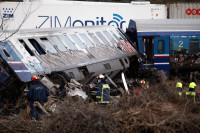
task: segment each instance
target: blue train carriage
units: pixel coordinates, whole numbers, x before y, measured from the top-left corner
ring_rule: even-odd
[[[148,68],[153,67],[159,70],[163,70],[169,73],[178,72],[187,70],[187,72],[192,72],[200,70],[200,58],[198,58],[200,53],[200,20],[184,19],[167,19],[163,20],[134,20],[136,21],[131,20],[127,32],[130,37],[131,38],[137,41],[137,46],[139,51],[143,56],[143,61],[142,68]]]
[[[19,95],[19,92],[13,92],[15,91],[19,91],[19,87],[23,87],[24,83],[30,82],[33,75],[45,76],[49,77],[54,82],[60,82],[60,80],[67,80],[63,74],[69,76],[74,79],[78,81],[85,81],[85,83],[89,82],[100,73],[106,73],[112,77],[119,73],[121,71],[128,68],[130,64],[130,58],[134,56],[138,55],[138,53],[131,43],[127,39],[124,34],[119,28],[112,26],[99,26],[95,27],[88,27],[66,28],[47,29],[27,30],[20,30],[13,34],[14,31],[5,31],[2,33],[0,45],[0,61],[1,65],[0,82],[0,87],[7,91],[9,90],[12,91],[12,95],[14,94]]]

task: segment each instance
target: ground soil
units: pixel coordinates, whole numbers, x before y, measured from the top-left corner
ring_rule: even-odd
[[[89,100],[84,101],[83,99],[77,96],[73,97],[68,96],[61,102],[57,103],[57,112],[53,114],[49,117],[44,116],[42,124],[37,123],[33,123],[27,118],[26,114],[26,110],[21,110],[19,114],[14,114],[7,116],[2,116],[0,120],[0,132],[21,132],[31,132],[38,133],[36,132],[51,133],[51,132],[58,133],[68,133],[66,132],[75,133],[79,132],[92,133],[134,133],[177,133],[200,133],[200,105],[197,101],[195,104],[192,100],[181,97],[177,94],[175,87],[176,83],[179,79],[174,79],[172,80],[165,80],[165,82],[159,83],[151,83],[149,88],[142,92],[140,96],[134,96],[133,93],[134,87],[130,88],[130,93],[128,94],[121,95],[117,97],[112,97],[111,103],[105,108],[99,107],[96,103]],[[188,83],[183,83],[184,90],[187,90]],[[197,89],[200,88],[198,84],[197,82]]]

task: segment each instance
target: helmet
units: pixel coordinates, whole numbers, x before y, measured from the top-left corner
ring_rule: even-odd
[[[145,84],[145,82],[146,81],[142,80],[141,79],[140,84]]]
[[[104,75],[100,74],[97,76],[97,78],[102,79],[104,79]]]
[[[196,85],[194,82],[192,82],[189,84],[189,88],[191,88],[195,89]]]
[[[176,87],[176,88],[180,87],[178,88],[182,88],[182,83],[181,82],[177,82]]]
[[[32,81],[35,81],[39,79],[39,77],[37,76],[33,76],[32,79]]]

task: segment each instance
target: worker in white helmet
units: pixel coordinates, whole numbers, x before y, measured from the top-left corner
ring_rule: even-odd
[[[98,81],[98,85],[96,97],[96,102],[99,103],[100,106],[102,107],[106,107],[110,100],[110,88],[105,79],[105,76],[101,74],[100,73],[97,77]]]

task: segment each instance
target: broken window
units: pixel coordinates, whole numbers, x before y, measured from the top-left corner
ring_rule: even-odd
[[[63,39],[67,45],[68,45],[69,49],[74,50],[78,49],[76,48],[74,43],[71,41],[67,35],[65,35],[61,37],[63,38]]]
[[[67,51],[67,50],[60,40],[57,38],[59,37],[53,36],[51,38],[60,51],[64,51],[62,52],[66,51]]]
[[[24,47],[31,56],[34,56],[34,53],[32,51],[24,41],[25,40],[19,39],[19,41]]]
[[[106,39],[100,32],[96,32],[97,35],[102,41],[105,45],[109,45],[109,43]]]
[[[86,43],[89,47],[94,47],[94,46],[87,36],[84,34],[80,34],[80,35],[82,38]]]
[[[109,32],[105,31],[103,31],[103,32],[111,42],[111,43],[116,44],[116,42],[112,36],[111,36]]]
[[[45,54],[47,53],[43,50],[43,49],[35,39],[28,39],[30,42],[40,55]]]
[[[98,47],[99,46],[103,44],[98,40],[94,34],[89,34],[89,35],[95,43]]]
[[[158,54],[164,54],[164,40],[158,40]]]
[[[57,53],[56,49],[54,48],[47,38],[40,38],[43,43],[48,51],[51,53]]]
[[[72,34],[74,35],[71,35],[74,41],[78,44],[81,49],[85,49],[85,46],[82,42],[78,37],[76,34]]]
[[[190,39],[190,44],[189,53],[191,54],[195,54],[199,52],[199,40],[197,39]]]

